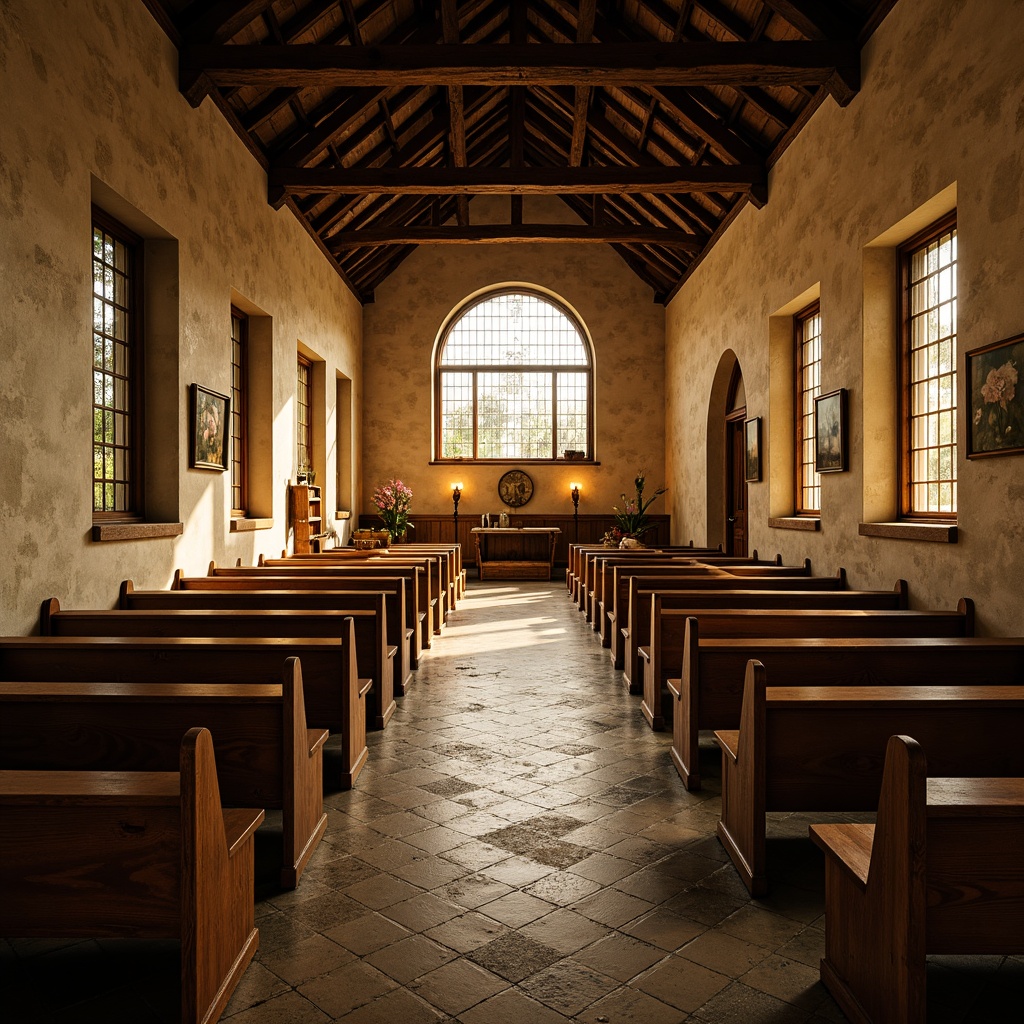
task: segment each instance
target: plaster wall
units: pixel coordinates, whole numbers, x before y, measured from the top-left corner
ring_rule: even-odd
[[[371,499],[375,486],[397,476],[412,488],[414,513],[451,513],[451,482],[464,484],[459,512],[470,520],[502,508],[496,488],[500,476],[515,465],[528,471],[534,482],[534,497],[522,510],[523,514],[571,513],[570,482],[582,483],[580,513],[609,513],[623,491],[631,492],[636,470],[647,469],[648,491],[664,482],[664,313],[649,290],[608,245],[505,245],[420,246],[377,290],[374,303],[364,308],[364,330],[363,513],[375,512]],[[433,418],[431,384],[432,355],[437,338],[450,313],[478,291],[511,282],[545,289],[571,307],[588,330],[595,350],[596,450],[598,465],[563,462],[533,465],[522,462],[484,464],[432,463]],[[524,197],[525,223],[564,223],[575,219],[560,201]],[[471,224],[509,222],[509,199],[480,196],[470,202]],[[664,512],[663,498],[653,505],[650,512]]]
[[[2,352],[0,452],[0,632],[17,635],[34,629],[41,600],[56,595],[67,608],[111,607],[121,579],[132,578],[138,587],[167,587],[175,568],[203,574],[211,558],[221,563],[279,553],[286,544],[286,484],[294,476],[296,347],[302,344],[324,361],[317,480],[325,486],[325,509],[334,509],[337,469],[357,480],[362,308],[290,212],[267,206],[265,175],[208,98],[195,110],[177,92],[177,51],[139,0],[6,0],[0,10],[0,234],[0,348]],[[161,313],[148,328],[165,337],[158,384],[146,406],[168,435],[156,439],[162,458],[148,467],[151,516],[183,523],[180,537],[100,543],[91,540],[92,301],[90,203],[94,194],[132,209],[163,238],[157,247],[163,284],[157,297]],[[226,394],[230,389],[230,304],[237,299],[265,317],[260,331],[270,329],[269,422],[254,425],[269,506],[258,511],[275,523],[268,531],[231,533],[228,474],[188,469],[188,387],[193,381]],[[335,376],[351,378],[356,427],[349,452],[337,453]]]
[[[723,352],[735,351],[744,375],[748,416],[766,416],[764,439],[775,434],[768,419],[770,389],[791,386],[770,376],[769,318],[809,290],[820,289],[824,339],[821,392],[849,388],[849,471],[822,476],[821,530],[813,533],[769,528],[771,475],[791,472],[792,457],[766,449],[763,482],[748,485],[750,546],[793,562],[810,555],[815,572],[830,573],[844,565],[852,587],[890,587],[898,576],[908,579],[913,606],[949,608],[964,594],[977,600],[979,633],[1024,635],[1020,581],[1024,571],[1024,487],[1021,456],[966,460],[967,410],[963,353],[1024,331],[1024,275],[1019,253],[1024,231],[1024,62],[1024,3],[1018,0],[900,0],[862,52],[863,88],[845,110],[828,99],[771,172],[768,205],[760,211],[747,207],[669,305],[666,316],[667,448],[674,538],[707,539],[707,492],[721,486],[706,471],[708,396]],[[893,466],[865,460],[864,423],[884,397],[864,384],[892,376],[872,363],[872,286],[878,262],[868,245],[952,185],[956,187],[959,237],[959,541],[956,545],[858,536],[866,501],[877,514],[878,477],[893,476]]]

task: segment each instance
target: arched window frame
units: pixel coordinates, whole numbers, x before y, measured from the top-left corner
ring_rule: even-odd
[[[481,463],[488,464],[529,462],[533,464],[565,461],[564,448],[560,448],[558,425],[557,376],[559,372],[582,373],[586,379],[586,444],[582,460],[577,454],[575,461],[596,462],[595,437],[594,351],[591,339],[580,319],[565,303],[552,294],[541,289],[518,285],[503,285],[473,296],[461,304],[449,317],[438,337],[432,364],[434,420],[434,461],[441,463]],[[552,377],[552,452],[542,457],[523,455],[486,458],[479,456],[479,420],[476,379],[478,373],[492,373],[501,368],[500,364],[461,364],[457,366],[442,366],[446,346],[457,325],[477,307],[505,295],[525,295],[534,297],[556,309],[574,327],[586,358],[586,365],[548,363],[521,365],[516,368],[525,373],[550,373]],[[443,372],[472,373],[474,377],[473,392],[473,442],[471,455],[447,456],[442,454],[443,397],[442,378]]]

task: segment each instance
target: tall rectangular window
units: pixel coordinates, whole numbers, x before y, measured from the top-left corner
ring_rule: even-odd
[[[141,427],[142,348],[139,336],[141,321],[142,244],[138,236],[94,206],[92,219],[93,249],[93,397],[94,519],[138,518],[142,516]]]
[[[795,510],[797,515],[820,515],[821,503],[820,476],[815,470],[815,400],[820,394],[820,376],[822,352],[821,314],[819,304],[815,303],[794,316],[796,382],[795,408],[796,412],[795,436],[797,445],[796,462],[796,497]]]
[[[231,399],[230,434],[231,508],[233,516],[245,516],[248,508],[247,412],[248,348],[248,317],[233,306],[231,312]]]
[[[953,520],[957,511],[957,427],[956,377],[957,355],[957,232],[954,212],[900,248],[903,341],[900,386],[903,441],[902,447],[901,512],[905,517]]]
[[[303,473],[312,467],[313,461],[312,412],[312,362],[299,355],[297,365],[297,470]]]

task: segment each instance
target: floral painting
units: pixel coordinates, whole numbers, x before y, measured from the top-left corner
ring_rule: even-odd
[[[1024,404],[1019,373],[1024,367],[1024,334],[1012,338],[967,353],[967,372],[971,400],[968,454],[968,458],[1024,452]]]
[[[230,400],[227,396],[207,389],[197,384],[191,384],[191,396],[190,467],[226,471],[228,467],[228,454],[229,446],[228,433],[230,422]]]

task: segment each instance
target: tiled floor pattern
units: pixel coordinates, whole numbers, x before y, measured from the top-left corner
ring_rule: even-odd
[[[555,1021],[734,1024],[843,1021],[843,1016],[817,978],[823,937],[822,864],[806,837],[808,816],[771,816],[771,896],[751,900],[714,835],[720,807],[714,749],[706,749],[705,791],[687,795],[668,758],[669,735],[650,732],[595,637],[558,584],[475,582],[430,653],[386,732],[371,734],[370,761],[354,790],[329,796],[329,829],[297,891],[283,894],[273,886],[275,836],[262,836],[257,913],[261,947],[223,1016],[233,1024],[415,1024],[455,1020],[468,1024],[547,1024]],[[176,1021],[174,952],[153,964],[153,943],[4,943],[5,1020],[59,1022]],[[1023,1021],[1024,958],[942,958],[929,965],[929,1021]]]

